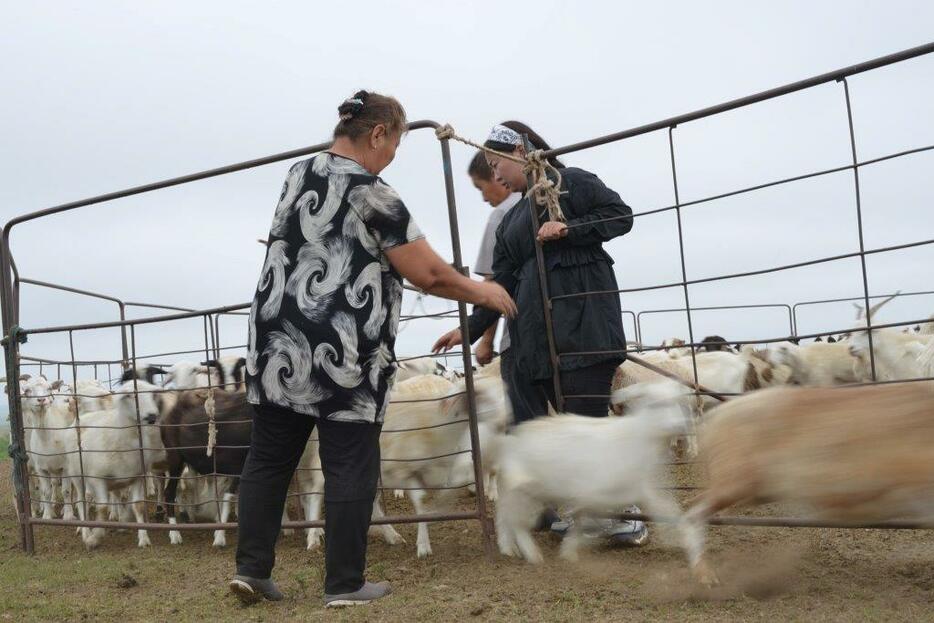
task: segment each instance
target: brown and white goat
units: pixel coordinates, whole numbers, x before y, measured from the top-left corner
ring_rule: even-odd
[[[700,432],[700,455],[708,470],[708,487],[692,501],[687,519],[697,527],[714,514],[733,505],[778,502],[804,506],[813,518],[846,522],[867,522],[903,517],[930,521],[934,512],[934,390],[914,383],[846,388],[773,388],[731,400],[708,413]],[[701,581],[716,581],[700,564]]]

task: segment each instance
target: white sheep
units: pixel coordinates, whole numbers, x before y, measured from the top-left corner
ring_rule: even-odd
[[[165,458],[158,422],[162,398],[158,387],[142,381],[130,381],[121,385],[113,397],[114,409],[80,414],[66,439],[67,456],[66,477],[76,494],[74,498],[77,505],[79,518],[84,521],[89,518],[89,506],[95,505],[98,519],[105,517],[113,503],[111,494],[128,493],[130,506],[138,524],[144,521],[146,478]],[[103,528],[81,528],[82,538],[88,548],[96,547],[104,536]],[[140,529],[138,533],[138,546],[143,547],[150,545],[147,531]],[[134,383],[140,393],[134,397]],[[142,453],[140,447],[140,434],[142,438]]]
[[[669,518],[681,517],[680,509],[670,493],[659,488],[660,467],[664,464],[666,448],[671,438],[686,431],[691,420],[684,402],[690,391],[674,380],[651,383],[643,383],[614,392],[613,401],[626,401],[629,410],[625,417],[594,418],[568,414],[541,418],[522,423],[501,440],[498,469],[500,498],[496,510],[497,543],[502,554],[509,556],[519,555],[530,563],[541,563],[542,555],[530,534],[545,507],[568,507],[572,515],[596,515],[620,510],[635,503],[653,514]],[[583,537],[578,520],[563,539],[560,554],[564,559],[575,560]],[[684,548],[692,565],[698,563],[700,535],[682,522],[679,526]]]
[[[44,519],[51,519],[55,517],[54,509],[59,495],[63,497],[63,518],[70,519],[74,516],[70,492],[62,490],[61,481],[66,465],[66,441],[69,434],[68,428],[74,420],[73,401],[63,400],[52,394],[52,386],[44,376],[26,379],[21,386],[24,421],[28,432],[27,448],[31,467],[38,480],[38,503]]]

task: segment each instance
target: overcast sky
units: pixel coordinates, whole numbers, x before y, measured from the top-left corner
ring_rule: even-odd
[[[491,124],[510,118],[525,120],[556,146],[661,119],[924,43],[931,39],[934,7],[930,2],[680,2],[276,2],[227,2],[3,2],[0,42],[2,148],[0,152],[0,219],[88,196],[316,143],[330,138],[339,102],[361,87],[400,98],[411,118],[450,122],[463,135],[482,140]],[[288,163],[282,163],[48,218],[13,229],[13,251],[22,275],[141,301],[202,308],[250,301],[264,256],[256,238],[265,237]],[[675,129],[675,144],[682,201],[850,162],[850,150],[842,85],[832,84]],[[697,279],[858,250],[853,177],[847,172],[683,209],[688,277]],[[859,159],[934,143],[934,55],[850,79]],[[864,168],[861,174],[866,248],[934,237],[934,152]],[[638,212],[674,203],[665,131],[565,157],[567,163],[595,172]],[[711,283],[690,288],[693,305],[785,303],[862,294],[859,261],[848,260],[770,275]],[[384,178],[397,188],[436,250],[452,257],[439,150],[431,131],[409,134]],[[631,233],[608,244],[622,289],[680,280],[675,215],[669,212],[638,219]],[[115,305],[23,285],[21,322],[26,328],[116,319]],[[931,289],[931,247],[868,258],[870,292]],[[717,333],[738,341],[788,334],[787,311],[767,309],[695,314],[695,335]],[[454,143],[453,154],[462,248],[471,265],[488,211],[464,173],[473,150]],[[199,320],[137,330],[139,355],[204,346]],[[802,308],[798,322],[801,333],[849,325],[854,313],[849,304]],[[454,322],[431,320],[406,328],[396,348],[400,356],[418,354]],[[77,358],[120,358],[115,331],[75,334]],[[622,296],[622,308],[635,311],[683,306],[683,291],[675,288]],[[642,317],[646,343],[687,333],[682,313]],[[893,322],[934,313],[934,297],[917,297],[894,302],[881,318]],[[67,336],[34,337],[22,352],[49,357],[68,356]],[[245,322],[224,320],[221,339],[228,346],[245,342]],[[428,302],[430,311],[451,305]]]

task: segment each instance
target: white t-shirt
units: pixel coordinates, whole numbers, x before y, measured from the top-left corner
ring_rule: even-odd
[[[496,232],[505,214],[517,204],[522,197],[521,193],[512,193],[502,202],[494,208],[489,216],[478,253],[477,259],[474,266],[474,273],[486,277],[493,275],[493,253],[496,241]],[[500,341],[499,352],[501,353],[509,347],[510,342],[505,323],[502,328],[502,335]]]

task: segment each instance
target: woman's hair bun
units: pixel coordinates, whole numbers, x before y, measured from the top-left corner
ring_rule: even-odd
[[[346,121],[352,119],[363,110],[367,98],[370,94],[364,90],[360,90],[351,97],[343,102],[338,108],[339,116],[342,121]]]

